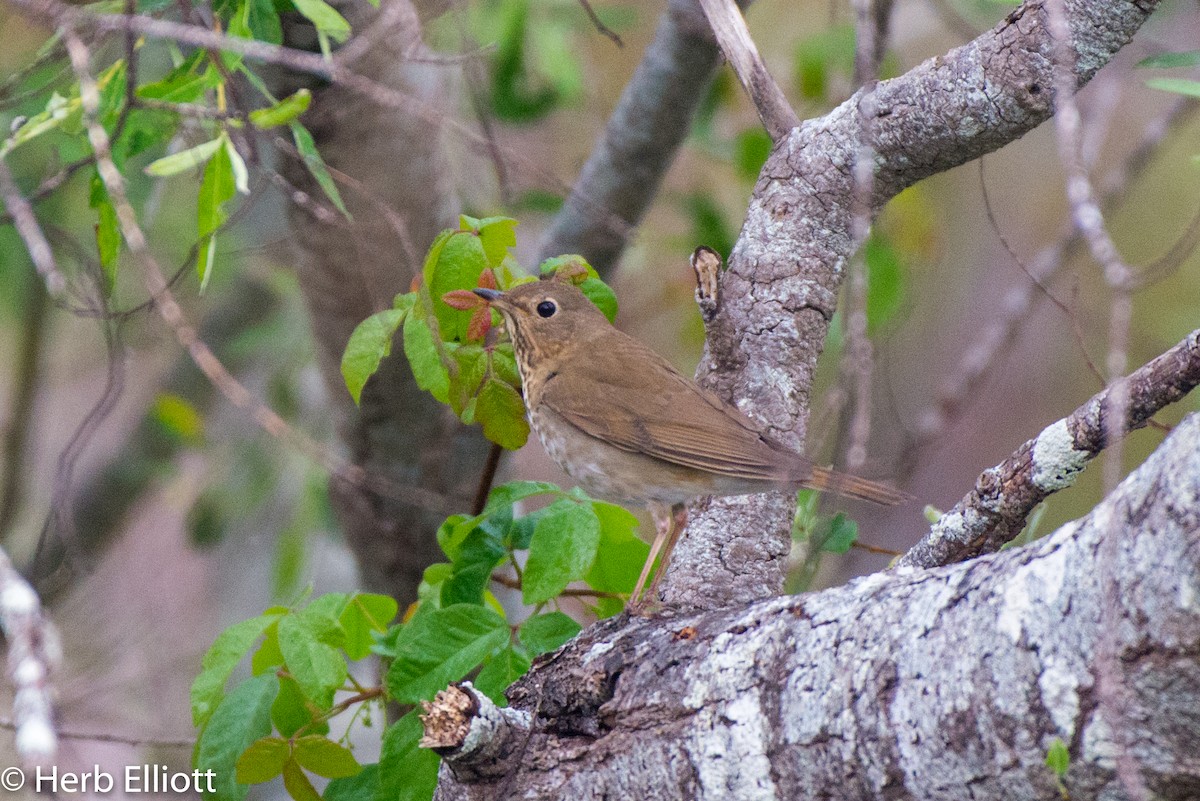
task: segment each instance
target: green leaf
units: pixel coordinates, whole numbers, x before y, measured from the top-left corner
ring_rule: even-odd
[[[1187,96],[1200,98],[1200,81],[1178,78],[1156,78],[1145,81],[1149,88],[1180,94]]]
[[[594,563],[601,536],[600,523],[591,504],[581,504],[569,499],[560,499],[543,511],[534,530],[522,583],[523,601],[528,604],[538,604],[558,595],[568,584],[585,576]]]
[[[225,146],[231,165],[234,178],[234,183],[237,191],[244,194],[249,194],[249,186],[248,182],[249,178],[248,171],[244,160],[230,139],[226,137],[225,142]]]
[[[454,290],[475,288],[482,272],[488,265],[482,238],[469,231],[454,233],[442,246],[428,285],[442,338],[447,341],[467,342],[467,331],[472,312],[456,310],[442,301],[443,294]]]
[[[398,612],[398,604],[394,598],[386,595],[365,593],[355,593],[348,601],[340,617],[339,622],[346,635],[345,649],[349,657],[356,660],[364,658],[368,655],[375,639],[374,635],[386,632],[390,623],[394,620]]]
[[[576,636],[581,630],[581,626],[571,618],[561,612],[555,611],[531,617],[522,623],[519,629],[519,636],[522,643],[535,656],[555,650]]]
[[[413,703],[431,698],[450,683],[460,679],[509,641],[510,631],[506,621],[493,610],[480,606],[459,604],[416,616],[403,627],[396,641],[395,658],[388,672],[387,685],[394,700],[401,703]]]
[[[332,780],[327,786],[323,796],[326,801],[373,801],[381,796],[379,764],[369,764],[364,766],[360,772],[354,776]]]
[[[168,177],[197,168],[209,162],[222,148],[226,139],[223,135],[214,139],[173,154],[157,159],[146,166],[144,171],[150,175],[160,177]]]
[[[632,590],[649,553],[649,546],[635,535],[637,518],[621,507],[601,502],[594,502],[593,507],[601,523],[601,541],[594,564],[585,577],[587,584],[597,591],[622,594]],[[602,617],[620,612],[624,604],[618,599],[602,598],[597,601],[598,610]]]
[[[614,291],[604,282],[600,279],[595,277],[588,277],[579,287],[585,296],[604,313],[609,322],[614,322],[618,312],[618,303]]]
[[[266,129],[290,123],[306,111],[310,105],[312,96],[310,90],[303,88],[269,107],[255,110],[250,112],[249,117],[251,124],[260,129]]]
[[[195,763],[199,770],[212,770],[215,792],[205,797],[219,801],[241,801],[247,793],[247,785],[238,783],[236,767],[238,759],[254,742],[269,735],[271,730],[270,708],[279,686],[277,677],[273,674],[265,674],[250,679],[234,688],[216,708],[201,732],[196,750]]]
[[[1161,54],[1143,59],[1136,64],[1136,67],[1165,69],[1196,66],[1200,64],[1200,50],[1187,51]]]
[[[459,232],[452,229],[444,229],[436,236],[426,255],[422,270],[422,278],[426,286],[432,286],[442,251],[448,241]]]
[[[324,737],[318,736],[304,736],[295,741],[294,759],[304,768],[317,775],[327,778],[342,778],[356,775],[362,768],[348,749]]]
[[[470,405],[471,400],[477,395],[487,371],[488,357],[487,353],[481,345],[467,344],[454,348],[452,356],[458,368],[457,374],[451,381],[450,407],[461,417]]]
[[[285,676],[280,679],[280,689],[271,707],[271,719],[277,731],[285,737],[291,737],[302,728],[311,733],[324,733],[328,731],[328,724],[324,722],[315,722],[320,714],[307,699],[294,678]]]
[[[512,521],[511,510],[504,510],[493,516],[480,519],[479,524],[471,528],[466,537],[460,537],[456,531],[452,536],[453,542],[438,540],[444,550],[452,557],[454,566],[453,575],[442,585],[441,605],[445,607],[458,603],[482,604],[486,587],[493,571],[507,557],[503,539]]]
[[[1070,767],[1070,754],[1066,743],[1060,738],[1055,738],[1051,743],[1046,754],[1045,765],[1048,766],[1058,779],[1064,778]]]
[[[433,332],[426,321],[415,314],[408,314],[404,323],[404,349],[417,384],[420,388],[429,392],[441,403],[448,403],[450,380],[448,370],[439,353]]]
[[[503,649],[497,654],[489,659],[472,682],[475,687],[498,705],[507,705],[507,700],[504,696],[504,690],[528,671],[532,662],[527,656],[510,646]]]
[[[282,666],[284,662],[283,657],[278,645],[278,626],[276,621],[264,631],[264,640],[254,653],[251,660],[251,669],[254,676]],[[283,615],[276,615],[277,619]]]
[[[106,196],[97,206],[98,220],[96,227],[96,238],[99,257],[104,283],[105,293],[110,295],[116,284],[118,260],[122,239],[118,220],[114,208]]]
[[[118,59],[95,80],[101,91],[97,117],[110,135],[115,131],[116,124],[124,107],[127,87],[127,72],[124,59]]]
[[[227,218],[223,205],[234,197],[236,180],[228,149],[223,146],[225,139],[224,135],[217,140],[219,146],[206,165],[197,203],[198,237],[208,240],[201,247],[197,262],[201,291],[205,289],[211,276],[216,247],[216,233]]]
[[[515,230],[518,224],[517,220],[507,217],[490,217],[475,221],[475,225],[486,257],[487,265],[494,268],[500,265],[507,255],[510,248],[515,248],[517,240]]]
[[[405,715],[388,729],[384,736],[379,764],[380,788],[379,799],[389,801],[429,801],[437,783],[439,759],[431,750],[419,748],[418,744],[423,734],[423,726],[419,718],[420,710],[414,710]]]
[[[293,0],[296,10],[314,24],[318,31],[340,43],[346,41],[351,31],[350,25],[342,15],[331,6],[323,0]]]
[[[828,523],[828,533],[823,537],[821,547],[825,551],[835,553],[847,553],[858,538],[858,527],[857,522],[838,512]]]
[[[527,440],[530,432],[529,425],[525,415],[526,411],[521,395],[510,385],[501,381],[490,379],[484,383],[477,398],[475,408],[475,418],[482,426],[485,437],[509,450],[516,450],[523,446]]]
[[[323,709],[328,709],[332,704],[334,693],[346,680],[348,673],[346,663],[337,649],[323,641],[329,637],[329,622],[304,611],[285,616],[279,623],[279,644],[287,668],[307,697]]]
[[[224,687],[235,667],[269,626],[280,618],[279,614],[266,614],[236,623],[223,631],[214,641],[202,659],[202,670],[193,682],[190,692],[193,726],[202,727],[213,713],[224,694]]]
[[[484,515],[476,516],[469,516],[458,514],[449,516],[441,525],[436,534],[436,538],[444,553],[453,561],[459,557],[461,550],[462,544],[470,533],[483,521],[487,514],[486,510]]]
[[[306,167],[310,173],[336,208],[348,219],[352,219],[344,204],[336,185],[333,180],[324,161],[318,152],[311,133],[298,121],[293,121],[289,125],[293,135],[293,139],[299,153],[303,159]]]
[[[287,741],[279,737],[265,737],[254,742],[236,761],[236,780],[242,784],[257,784],[269,781],[280,775],[290,755],[291,749]]]
[[[223,81],[218,71],[204,63],[207,56],[207,50],[198,50],[158,81],[141,85],[136,92],[138,98],[157,100],[170,103],[193,103],[201,99],[207,90],[214,88]]]
[[[321,796],[295,760],[288,760],[285,764],[282,772],[284,788],[293,801],[321,801]]]
[[[247,0],[246,7],[246,21],[253,38],[268,42],[277,45],[282,43],[282,29],[278,12],[275,7],[273,0]]]
[[[4,158],[10,152],[18,146],[52,130],[69,128],[78,125],[78,121],[82,119],[82,105],[78,96],[68,99],[54,92],[48,101],[43,111],[31,117],[13,132],[11,136],[0,145],[0,158]]]
[[[383,359],[390,355],[395,332],[408,314],[408,308],[393,308],[376,313],[362,321],[351,335],[341,362],[341,372],[348,390],[357,405],[360,400],[362,391],[367,381],[377,370]]]
[[[547,482],[529,481],[512,481],[494,487],[490,490],[483,514],[491,514],[504,507],[511,507],[516,503],[527,498],[544,494],[561,494],[563,490],[555,484]]]

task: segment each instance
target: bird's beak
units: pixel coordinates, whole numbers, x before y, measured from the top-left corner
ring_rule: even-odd
[[[490,305],[503,297],[503,293],[495,289],[483,288],[476,288],[472,290],[474,294],[486,300]]]

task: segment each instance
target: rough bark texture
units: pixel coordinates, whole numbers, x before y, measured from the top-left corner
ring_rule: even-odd
[[[806,122],[778,144],[763,168],[721,287],[723,306],[709,327],[708,346],[696,375],[700,381],[763,423],[774,437],[800,448],[805,438],[809,393],[816,364],[836,302],[845,264],[857,246],[851,234],[854,160],[863,151],[875,152],[878,166],[873,183],[875,209],[917,180],[966,162],[1013,141],[1047,119],[1051,112],[1053,44],[1047,31],[1043,2],[1030,0],[973,42],[924,63],[899,78],[878,83],[871,94],[859,93],[824,117]],[[661,593],[667,604],[684,608],[713,608],[744,603],[780,592],[789,540],[792,506],[788,497],[778,495],[705,502],[690,509],[692,522],[676,550]],[[1156,4],[1066,0],[1075,38],[1072,42],[1078,84],[1084,83],[1131,38]]]
[[[1115,773],[1115,758],[1123,752],[1134,759],[1155,797],[1183,801],[1200,795],[1200,480],[1200,415],[1183,421],[1160,449],[1089,516],[1034,544],[945,568],[873,575],[823,593],[769,600],[748,607],[656,620],[609,620],[596,625],[542,663],[508,693],[516,708],[532,715],[533,732],[518,774],[464,786],[444,767],[437,799],[491,799],[506,786],[506,798],[918,799],[925,801],[1044,799],[1060,797],[1044,757],[1056,737],[1067,745],[1071,759],[1064,783],[1073,801],[1127,798]],[[1102,645],[1128,696],[1120,709],[1102,703],[1096,689]]]
[[[346,342],[355,326],[368,315],[389,306],[395,294],[406,290],[436,232],[453,224],[455,209],[439,126],[425,118],[381,105],[338,84],[321,88],[306,120],[327,163],[361,181],[362,191],[342,189],[355,221],[315,219],[303,203],[291,205],[300,283],[312,315],[319,359],[351,458],[373,475],[400,486],[416,486],[461,498],[465,509],[489,448],[478,429],[463,428],[448,411],[415,385],[403,354],[395,353],[369,382],[356,409],[342,382],[338,365]],[[334,484],[334,500],[349,542],[358,559],[364,586],[411,602],[425,567],[441,557],[434,534],[449,510],[418,508],[367,490]],[[419,37],[411,16],[398,15],[397,25],[380,33],[354,64],[357,72],[383,84],[398,87],[436,105],[446,67],[407,63],[403,56]],[[303,166],[294,160],[286,167],[289,179],[320,199]],[[357,30],[368,26],[362,9],[350,19]]]

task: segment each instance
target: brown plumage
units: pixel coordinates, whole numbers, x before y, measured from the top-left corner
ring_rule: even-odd
[[[518,286],[506,292],[475,290],[503,315],[516,355],[531,423],[550,456],[590,494],[608,500],[649,505],[661,529],[665,511],[673,509],[678,519],[683,504],[694,497],[810,487],[886,504],[898,503],[908,496],[884,485],[814,466],[809,460],[766,436],[739,410],[702,388],[641,342],[616,329],[576,286],[559,281],[545,280]]]

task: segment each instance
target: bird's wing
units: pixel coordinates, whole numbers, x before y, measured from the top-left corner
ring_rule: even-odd
[[[671,463],[738,478],[790,481],[805,480],[812,469],[806,459],[766,440],[744,415],[698,387],[652,350],[615,330],[588,349],[587,364],[572,364],[569,377],[556,375],[545,384],[539,401],[564,420],[584,432],[624,450],[650,456]]]

